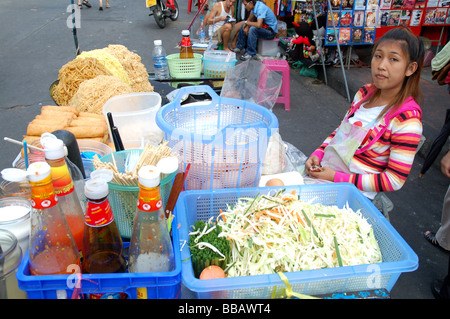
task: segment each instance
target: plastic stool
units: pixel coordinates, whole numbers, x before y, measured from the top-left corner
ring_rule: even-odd
[[[191,12],[192,6],[192,1],[194,0],[188,0],[188,4],[187,13],[189,14]],[[198,8],[201,8],[202,4],[203,4],[204,0],[198,0]],[[203,8],[202,12],[203,14],[205,10]]]
[[[275,102],[280,103],[284,103],[286,111],[290,111],[290,70],[288,62],[285,60],[268,59],[264,59],[263,64],[267,66],[269,70],[274,71],[282,71],[282,85],[280,90],[280,94]]]

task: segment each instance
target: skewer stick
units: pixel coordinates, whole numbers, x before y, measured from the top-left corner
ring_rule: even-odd
[[[4,137],[4,140],[15,144],[23,146],[24,144],[21,142],[17,140],[12,139],[7,137]],[[41,148],[28,144],[27,143],[27,147],[28,147],[35,150],[43,152],[44,150]]]

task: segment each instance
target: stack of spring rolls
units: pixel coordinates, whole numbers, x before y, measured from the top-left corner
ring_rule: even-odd
[[[40,138],[43,133],[48,132],[53,132],[57,130],[66,130],[74,134],[76,139],[89,139],[104,143],[108,143],[109,137],[107,122],[103,114],[96,114],[88,112],[79,112],[75,106],[60,106],[49,105],[41,107],[41,113],[34,118],[27,126],[27,132],[23,139],[29,143]]]

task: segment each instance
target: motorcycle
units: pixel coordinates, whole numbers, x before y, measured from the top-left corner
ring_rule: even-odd
[[[165,19],[168,17],[173,21],[177,20],[179,16],[179,8],[176,0],[146,0],[146,6],[151,10],[149,16],[153,15],[157,24],[161,29],[166,27],[166,23]]]

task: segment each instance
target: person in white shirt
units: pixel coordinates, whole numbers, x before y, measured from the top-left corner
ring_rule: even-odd
[[[210,14],[205,18],[205,25],[213,25],[213,37],[217,37],[219,43],[223,43],[223,50],[227,51],[231,51],[228,45],[235,21],[234,17],[234,13],[235,9],[234,4],[236,0],[226,0],[215,3],[212,9]]]

